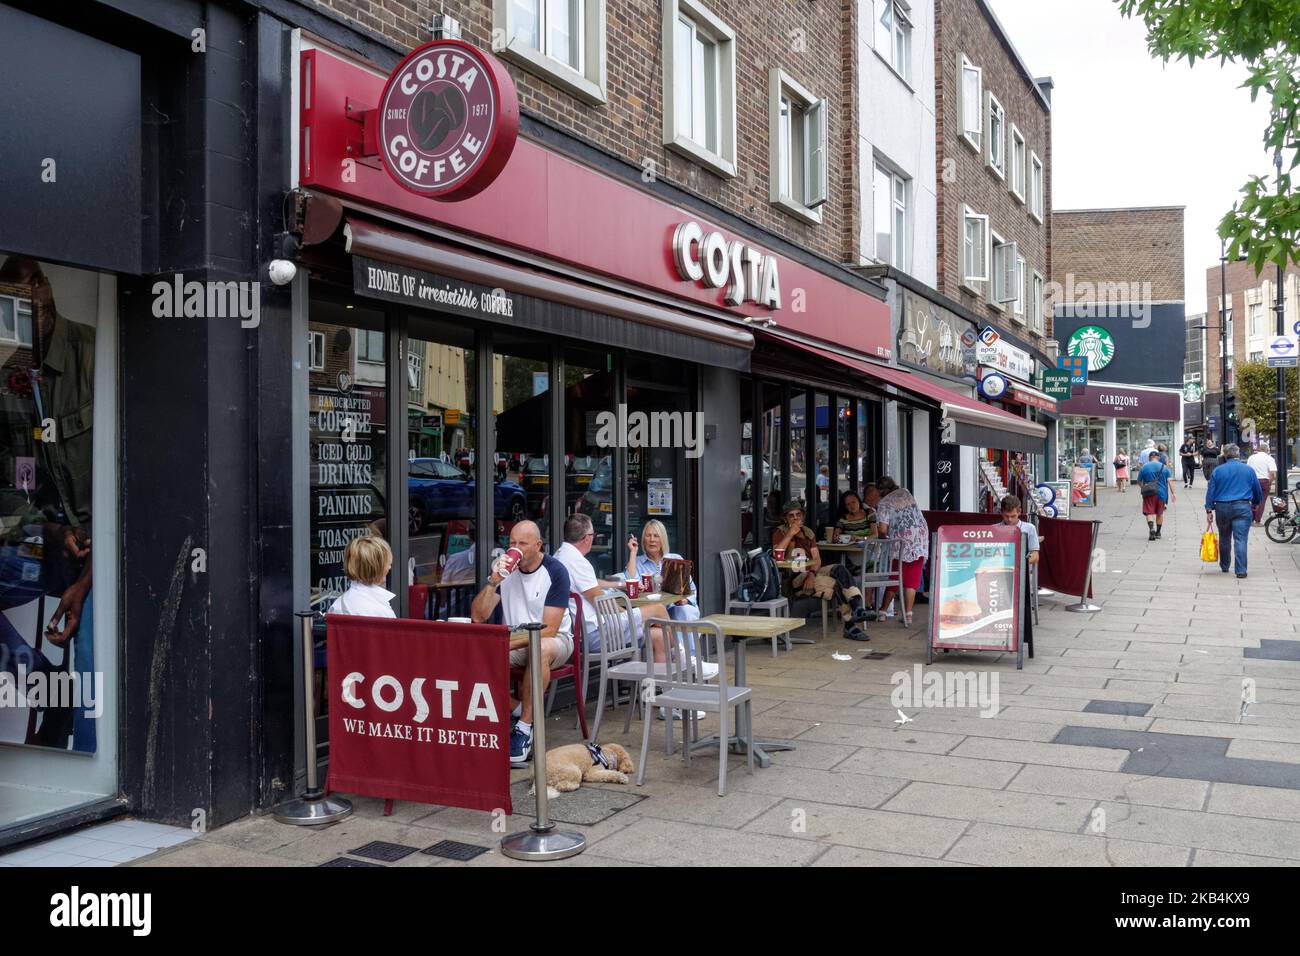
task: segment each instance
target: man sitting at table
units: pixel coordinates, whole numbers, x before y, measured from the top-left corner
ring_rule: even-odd
[[[854,585],[851,571],[841,564],[823,566],[814,533],[804,525],[804,514],[802,502],[791,499],[783,509],[783,522],[772,531],[772,549],[785,551],[787,560],[793,558],[796,551],[802,551],[808,560],[808,570],[796,574],[791,583],[795,597],[810,596],[832,601],[844,621],[844,636],[850,640],[866,641],[870,638],[858,623],[871,618],[871,612],[864,608],[860,590]]]
[[[594,527],[589,516],[575,513],[566,519],[564,527],[564,541],[554,556],[568,570],[572,591],[581,595],[586,647],[591,654],[600,654],[600,639],[597,614],[593,601],[606,589],[619,587],[617,583],[600,581],[587,555],[594,541]],[[644,643],[643,619],[667,619],[669,615],[662,603],[650,603],[632,609],[632,618],[639,645]],[[650,630],[654,662],[665,662],[661,629],[653,626]],[[628,633],[629,623],[625,614],[621,619],[625,637]],[[576,609],[570,601],[571,612],[576,616]]]
[[[539,622],[543,625],[540,635],[543,697],[553,668],[563,665],[570,657],[573,649],[572,620],[568,609],[570,586],[569,572],[559,560],[544,554],[539,527],[533,521],[519,521],[511,530],[509,545],[523,554],[513,572],[502,577],[503,557],[493,566],[488,583],[473,601],[471,615],[475,623],[504,624],[513,631],[528,623]],[[511,733],[511,766],[525,766],[531,757],[533,706],[528,641],[527,635],[515,635],[510,638],[510,666],[525,668],[519,683],[519,699],[511,714],[518,719]]]

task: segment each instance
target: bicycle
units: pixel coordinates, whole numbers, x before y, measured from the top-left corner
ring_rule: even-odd
[[[1269,539],[1278,543],[1290,543],[1300,531],[1300,490],[1290,490],[1289,494],[1293,508],[1289,507],[1286,499],[1277,496],[1272,499],[1273,514],[1265,521],[1264,528]]]

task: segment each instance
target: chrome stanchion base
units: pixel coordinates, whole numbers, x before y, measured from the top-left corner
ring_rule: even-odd
[[[501,840],[501,852],[509,858],[527,861],[549,861],[563,859],[577,855],[585,850],[587,840],[579,833],[557,831],[552,828],[540,831],[533,826],[527,830],[512,834]]]
[[[1076,604],[1066,606],[1065,610],[1072,612],[1096,612],[1102,609],[1100,606],[1085,602],[1080,602]]]
[[[275,820],[284,824],[308,826],[332,823],[343,819],[353,813],[353,807],[349,800],[330,795],[313,798],[304,797],[290,800],[276,808],[273,814]]]
[[[1057,592],[1050,589],[1040,587],[1037,592],[1038,596],[1055,596]]]

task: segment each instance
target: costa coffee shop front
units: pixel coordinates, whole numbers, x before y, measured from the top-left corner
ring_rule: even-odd
[[[301,39],[294,116],[299,132],[295,187],[286,199],[297,241],[293,282],[296,394],[295,588],[304,605],[325,606],[344,585],[340,559],[348,541],[370,529],[386,535],[395,553],[393,589],[400,614],[441,616],[466,604],[516,520],[533,519],[556,548],[569,513],[590,514],[598,535],[590,558],[603,575],[626,565],[625,541],[653,518],[666,525],[670,548],[695,562],[702,609],[721,607],[720,550],[737,547],[742,537],[737,468],[742,462],[741,377],[749,371],[755,324],[793,337],[889,354],[889,319],[877,284],[744,226],[697,200],[642,185],[638,171],[554,139],[561,134],[519,118],[508,74],[489,56],[457,40],[439,40],[412,53],[389,75]],[[446,153],[428,143],[411,102],[434,89],[464,96],[463,125]],[[800,312],[786,300],[797,289]]]

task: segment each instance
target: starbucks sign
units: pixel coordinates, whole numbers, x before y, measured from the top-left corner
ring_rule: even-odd
[[[1069,338],[1065,347],[1069,356],[1086,358],[1089,372],[1095,372],[1104,369],[1113,359],[1116,348],[1115,341],[1107,329],[1095,325],[1088,325],[1077,329]]]

